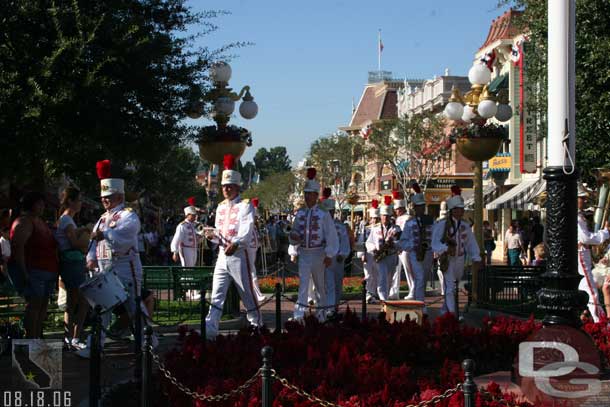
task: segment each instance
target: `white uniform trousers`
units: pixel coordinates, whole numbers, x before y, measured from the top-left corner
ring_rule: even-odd
[[[396,269],[396,265],[398,261],[398,257],[395,253],[394,255],[390,255],[378,262],[376,262],[378,274],[377,294],[380,300],[385,301],[389,299],[390,279]]]
[[[426,276],[432,266],[432,258],[433,256],[431,251],[427,252],[423,262],[417,261],[417,253],[414,251],[410,251],[407,256],[408,266],[412,271],[414,280],[412,292],[413,294],[412,298],[418,301],[425,302],[425,298]],[[425,306],[423,311],[426,311]]]
[[[182,267],[193,267],[196,265],[197,257],[197,252],[198,252],[197,248],[183,247],[179,247],[179,254],[180,260]]]
[[[465,256],[450,256],[449,259],[448,270],[443,274],[444,294],[444,302],[441,311],[441,315],[450,312],[456,314],[456,309],[455,302],[457,293],[455,288],[456,282],[461,280],[464,272],[464,264]]]
[[[407,260],[407,253],[403,250],[398,256],[398,262],[395,273],[393,277],[393,283],[389,294],[391,299],[399,299],[400,294],[399,291],[400,289],[401,273],[403,269],[406,277],[407,284],[409,292],[406,298],[410,299],[414,298],[415,293],[414,290],[414,278],[413,273]]]
[[[250,269],[255,295],[258,302],[262,302],[268,298],[263,295],[261,291],[258,283],[256,266],[255,264],[257,253],[257,248],[247,248],[248,255],[248,259],[250,264]]]
[[[311,278],[315,287],[315,302],[317,307],[324,307],[328,304],[325,285],[325,267],[323,261],[326,256],[323,248],[311,249],[304,249],[300,248],[298,256],[299,284],[299,290],[297,304],[295,304],[294,319],[302,319],[308,307],[308,296],[310,281]],[[320,308],[317,312],[318,319],[325,320],[325,310]]]
[[[605,315],[602,305],[599,299],[597,286],[592,273],[592,264],[591,253],[589,249],[578,249],[578,270],[580,275],[583,276],[579,284],[579,290],[585,291],[589,295],[588,309],[595,323],[598,322],[601,316]]]
[[[214,271],[210,310],[206,319],[206,337],[213,338],[218,335],[218,328],[227,292],[232,280],[235,284],[242,302],[246,308],[247,314],[247,318],[251,325],[257,326],[262,326],[262,319],[255,293],[246,250],[239,249],[233,256],[226,256],[223,252],[219,253]]]
[[[366,283],[366,287],[367,295],[366,293],[367,300],[377,296],[378,274],[377,265],[375,261],[372,253],[366,252],[365,257],[366,261],[363,266]]]
[[[333,258],[331,266],[325,271],[325,285],[327,293],[327,303],[329,306],[334,305],[336,308],[341,299],[342,291],[342,285],[344,273],[344,259],[340,263],[335,256]],[[331,313],[334,309],[327,310]]]

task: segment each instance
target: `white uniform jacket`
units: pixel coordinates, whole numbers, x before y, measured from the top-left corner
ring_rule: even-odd
[[[176,227],[176,231],[174,235],[170,245],[170,249],[172,253],[178,253],[180,250],[180,248],[197,249],[197,245],[199,241],[200,237],[196,233],[195,226],[194,222],[184,220]]]
[[[339,240],[334,222],[329,213],[319,208],[317,204],[310,208],[303,208],[298,211],[292,226],[292,233],[296,233],[300,236],[300,241],[290,241],[288,252],[290,256],[297,256],[303,250],[323,248],[327,257],[334,257],[339,252]]]
[[[365,243],[367,252],[373,252],[380,249],[384,242],[394,242],[396,246],[396,249],[398,249],[398,241],[400,238],[401,231],[399,227],[395,225],[390,225],[387,227],[380,223],[378,223],[371,228],[371,231]]]
[[[400,241],[400,248],[408,252],[416,252],[419,248],[421,243],[428,246],[428,250],[432,250],[431,242],[432,238],[433,224],[434,223],[432,218],[428,216],[424,216],[422,217],[413,217],[409,220],[408,220],[404,226]]]
[[[255,238],[254,213],[254,208],[251,204],[249,199],[242,199],[238,196],[231,201],[227,200],[222,201],[218,206],[216,213],[215,224],[216,229],[214,238],[212,242],[220,245],[220,253],[224,255],[224,249],[232,243],[238,244],[238,251],[248,248],[253,242]]]
[[[453,218],[451,218],[453,224],[449,229],[449,236],[456,241],[456,257],[460,257],[467,253],[473,261],[481,261],[481,259],[478,245],[471,229],[469,222],[463,220],[457,221]],[[448,245],[441,241],[445,232],[445,227],[446,219],[438,221],[433,227],[432,238],[432,249],[434,253],[438,255],[442,254],[448,250]]]
[[[337,256],[342,256],[344,259],[350,254],[351,250],[350,242],[347,230],[347,226],[339,220],[335,219],[334,222],[338,238],[339,238],[339,248]]]
[[[120,204],[106,212],[102,215],[95,227],[94,231],[102,231],[104,239],[98,242],[93,241],[87,255],[87,261],[104,261],[115,261],[122,259],[138,256],[138,235],[141,226],[138,215],[130,208],[126,208],[124,204]]]

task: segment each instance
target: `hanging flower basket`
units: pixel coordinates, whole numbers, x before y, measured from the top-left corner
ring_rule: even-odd
[[[451,138],[456,144],[459,151],[464,157],[472,161],[483,161],[488,160],[496,155],[503,141],[508,140],[508,132],[506,127],[493,124],[479,124],[472,123],[468,127],[462,128],[456,128],[452,131]]]
[[[201,158],[215,164],[222,164],[224,155],[231,154],[238,158],[243,154],[247,146],[252,146],[252,140],[251,133],[245,128],[234,126],[228,126],[220,129],[215,126],[207,126],[202,128],[199,134],[199,148]]]

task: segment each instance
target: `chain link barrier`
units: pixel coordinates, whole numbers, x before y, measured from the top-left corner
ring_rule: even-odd
[[[340,307],[344,305],[349,303],[350,300],[345,300],[341,301],[335,306],[336,305],[320,306],[316,306],[308,304],[303,304],[298,302],[298,300],[295,300],[281,293],[281,297],[290,302],[299,305],[299,306],[313,310],[322,310],[333,309],[337,307]]]
[[[178,381],[165,366],[158,356],[153,351],[152,347],[149,346],[145,348],[145,352],[148,352],[151,356],[153,361],[166,378],[176,387],[185,394],[196,400],[211,402],[215,402],[226,401],[238,395],[242,394],[251,386],[256,382],[261,373],[261,369],[257,370],[251,378],[238,387],[226,393],[215,395],[205,395],[191,390],[185,385]]]
[[[275,369],[271,369],[272,377],[282,384],[284,387],[293,391],[300,396],[307,399],[309,401],[324,407],[343,407],[338,404],[323,400],[311,394],[292,384],[286,379],[278,375],[277,371]],[[461,383],[452,388],[447,390],[443,393],[428,400],[422,401],[417,404],[412,404],[404,407],[424,407],[431,406],[451,397],[458,392],[462,390],[462,384]]]

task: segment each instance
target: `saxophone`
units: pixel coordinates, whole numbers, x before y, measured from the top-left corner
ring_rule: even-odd
[[[448,250],[441,254],[439,258],[439,267],[443,273],[447,271],[449,266],[449,256],[455,256],[456,252],[456,244],[455,240],[451,237],[450,232],[452,228],[452,223],[451,218],[450,211],[448,211],[445,221],[445,226],[442,238],[441,239],[441,243],[448,245]]]
[[[392,234],[385,238],[380,246],[379,250],[375,250],[373,254],[375,262],[379,262],[388,256],[396,253],[397,251],[394,240],[395,236],[396,235]]]

